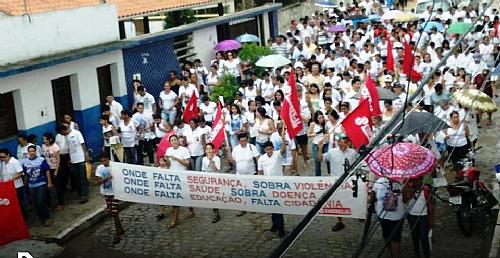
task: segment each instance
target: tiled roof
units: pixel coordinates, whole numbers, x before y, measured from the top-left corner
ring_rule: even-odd
[[[116,4],[118,15],[121,18],[141,15],[155,12],[166,11],[170,9],[185,8],[198,5],[211,3],[219,1],[213,0],[104,0],[26,0],[28,13],[37,13],[81,7],[96,5],[100,4],[104,2],[109,3]],[[0,0],[0,11],[8,15],[16,16],[25,14],[25,8],[24,4],[25,0]]]

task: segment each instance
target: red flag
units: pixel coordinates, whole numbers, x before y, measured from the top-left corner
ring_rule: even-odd
[[[20,208],[16,191],[13,181],[6,182],[0,182],[0,228],[2,233],[0,235],[0,246],[1,246],[10,242],[23,239],[28,239],[30,236],[28,228],[25,222]]]
[[[297,134],[303,129],[303,125],[300,113],[300,105],[297,93],[297,88],[295,78],[295,70],[291,70],[289,78],[288,83],[291,89],[290,100],[284,99],[282,105],[280,116],[285,124],[288,133],[290,138],[294,139]]]
[[[195,93],[193,92],[186,106],[186,108],[183,114],[183,120],[185,123],[189,123],[189,122],[193,117],[197,117],[199,114],[199,112],[197,104],[197,98]]]
[[[171,145],[169,141],[170,136],[174,134],[174,130],[172,130],[169,132],[163,137],[158,145],[157,150],[157,161],[159,162],[160,159],[165,155],[166,151]]]
[[[395,66],[393,52],[393,48],[392,43],[389,36],[388,38],[387,36],[387,49],[386,66],[387,70],[390,71],[394,72],[395,70]]]
[[[499,26],[500,22],[497,20],[498,21],[494,21],[493,28],[494,26],[494,37],[498,37],[499,35]]]
[[[362,91],[361,97],[360,99],[360,103],[366,98],[369,100],[371,113],[372,116],[377,116],[382,115],[382,113],[380,109],[379,101],[380,101],[378,93],[377,88],[372,80],[370,75],[368,75],[368,76],[365,83],[366,89],[366,91]],[[367,90],[368,94],[365,94]]]
[[[210,137],[211,138],[211,142],[214,146],[215,150],[213,151],[217,151],[222,145],[225,139],[224,121],[223,120],[222,109],[220,101],[217,106],[213,124],[212,125],[212,129]]]
[[[372,129],[371,131],[372,124],[370,110],[370,105],[368,100],[364,98],[359,104],[351,113],[349,113],[341,123],[343,127],[346,134],[350,140],[353,146],[358,149],[363,145],[367,145],[372,134]]]
[[[406,41],[402,44],[404,45],[404,49],[403,68],[403,73],[407,75],[408,79],[412,81],[418,81],[422,78],[421,74],[414,70],[413,65],[414,67],[414,57],[413,57],[410,45]]]

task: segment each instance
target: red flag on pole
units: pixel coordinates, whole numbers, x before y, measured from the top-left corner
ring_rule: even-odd
[[[350,140],[353,146],[358,149],[363,145],[367,145],[372,134],[372,130],[371,129],[372,125],[370,107],[369,100],[365,99],[359,102],[359,105],[350,113],[349,113],[341,123],[343,127],[345,132]]]
[[[364,99],[368,99],[370,104],[371,115],[373,116],[377,116],[382,115],[382,113],[380,109],[379,101],[380,101],[377,89],[373,81],[372,80],[370,75],[368,75],[368,76],[365,83],[366,89],[366,91],[362,91],[361,97],[360,100],[360,104]]]
[[[197,117],[199,114],[199,112],[197,104],[197,98],[195,93],[193,93],[190,98],[186,106],[186,108],[183,114],[183,120],[185,123],[189,123],[189,122],[193,117]]]
[[[386,66],[387,70],[390,71],[394,72],[395,70],[395,65],[393,53],[393,48],[392,43],[389,36],[388,38],[387,36],[387,49]]]
[[[214,146],[215,150],[213,151],[218,151],[219,149],[222,145],[225,139],[224,124],[222,113],[221,103],[219,102],[217,106],[213,124],[212,125],[212,129],[210,137],[211,138],[211,142]]]
[[[28,239],[30,236],[28,228],[25,222],[20,208],[16,191],[13,181],[9,181],[7,182],[0,182],[0,228],[2,233],[0,235],[0,246],[18,240],[24,239]]]
[[[288,133],[290,138],[294,139],[297,134],[303,129],[303,125],[300,113],[300,105],[297,92],[297,88],[295,78],[295,70],[291,70],[289,78],[288,83],[291,89],[290,100],[285,97],[283,101],[280,116],[285,124]]]
[[[416,71],[413,69],[414,63],[414,59],[410,45],[405,41],[403,44],[404,45],[404,49],[403,68],[403,73],[406,74],[408,79],[412,81],[418,81],[422,78],[421,74]]]

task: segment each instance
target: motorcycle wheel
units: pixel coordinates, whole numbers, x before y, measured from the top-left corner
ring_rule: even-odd
[[[472,234],[473,230],[473,216],[471,208],[471,204],[469,198],[465,196],[464,195],[462,199],[462,203],[459,208],[459,209],[456,214],[457,218],[458,225],[460,230],[465,236],[469,236]]]

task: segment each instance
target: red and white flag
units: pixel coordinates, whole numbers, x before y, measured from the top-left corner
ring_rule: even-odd
[[[406,74],[408,79],[415,82],[420,81],[422,78],[421,74],[414,70],[414,58],[410,45],[406,41],[402,44],[404,45],[404,49],[403,68],[403,73]]]
[[[388,71],[390,71],[394,72],[395,70],[395,63],[393,53],[393,48],[392,43],[389,36],[388,38],[387,36],[387,50],[386,63],[386,67]]]
[[[343,127],[346,134],[354,147],[358,149],[364,145],[368,145],[372,134],[372,123],[371,118],[370,105],[368,99],[363,99],[359,104],[351,113],[349,113],[341,123]]]
[[[380,101],[376,85],[374,83],[372,80],[370,75],[369,74],[366,80],[365,85],[366,89],[361,92],[360,103],[365,99],[368,99],[370,104],[370,109],[372,117],[373,116],[377,116],[382,115],[381,109],[380,108],[379,101]]]
[[[222,145],[225,139],[224,121],[223,118],[222,112],[221,103],[219,102],[216,110],[214,120],[212,126],[212,130],[210,136],[211,142],[214,146],[215,150],[213,151],[218,151]]]
[[[199,113],[199,110],[197,104],[197,98],[195,93],[193,93],[188,101],[188,102],[182,116],[185,123],[189,123],[190,120],[194,117],[198,117]]]
[[[289,78],[288,83],[291,89],[290,97],[289,101],[286,97],[283,101],[280,116],[284,123],[288,132],[290,139],[294,139],[297,134],[303,129],[303,125],[300,113],[300,104],[298,99],[296,82],[295,79],[295,70],[291,70]]]

